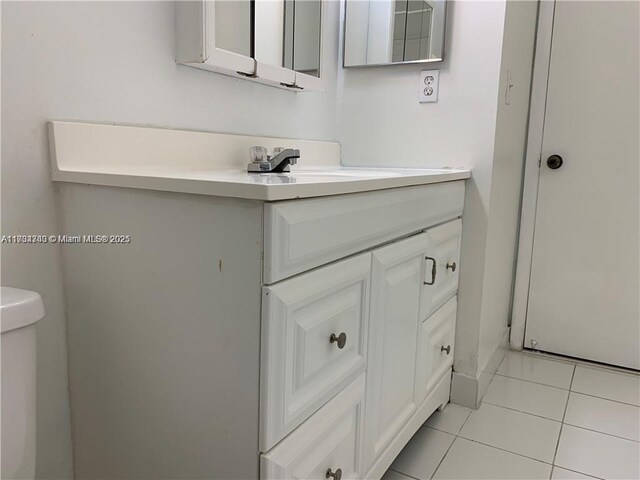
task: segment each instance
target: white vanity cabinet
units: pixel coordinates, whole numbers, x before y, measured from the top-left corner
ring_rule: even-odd
[[[343,478],[375,478],[383,473],[406,442],[435,409],[447,402],[454,345],[457,286],[458,282],[463,186],[462,182],[353,195],[271,203],[265,206],[265,282],[275,282],[263,288],[261,421],[262,479],[321,478],[339,468]],[[338,408],[340,396],[352,399]],[[336,431],[330,436],[319,424]],[[312,268],[333,261],[328,267]],[[340,456],[333,450],[339,445]]]
[[[211,478],[314,479],[318,478],[379,479],[420,426],[449,399],[453,355],[464,179],[438,183],[322,197],[268,201],[64,182],[60,184],[63,230],[67,234],[130,234],[131,244],[62,244],[67,312],[75,468],[78,478]]]

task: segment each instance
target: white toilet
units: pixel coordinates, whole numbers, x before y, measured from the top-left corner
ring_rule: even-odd
[[[7,287],[1,287],[0,294],[1,353],[1,424],[2,428],[1,439],[2,454],[1,459],[1,479],[33,479],[35,475],[36,393],[36,334],[35,323],[43,317],[45,312],[40,295],[35,292]]]

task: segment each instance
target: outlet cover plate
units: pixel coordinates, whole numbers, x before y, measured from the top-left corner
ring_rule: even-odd
[[[438,101],[439,74],[439,70],[430,70],[426,71],[422,71],[420,76],[419,93],[419,103],[433,103]]]

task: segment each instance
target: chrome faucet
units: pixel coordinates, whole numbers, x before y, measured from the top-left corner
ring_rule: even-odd
[[[278,147],[273,149],[273,155],[267,155],[267,149],[264,147],[257,146],[250,148],[250,155],[251,161],[248,165],[247,171],[253,173],[273,173],[290,172],[290,165],[295,165],[300,155],[300,149],[284,148]]]

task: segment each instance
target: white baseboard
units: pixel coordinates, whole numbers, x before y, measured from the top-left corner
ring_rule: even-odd
[[[501,343],[495,350],[491,357],[484,368],[480,373],[478,377],[469,376],[458,372],[454,372],[452,377],[451,394],[451,403],[453,403],[475,409],[479,407],[487,388],[504,357],[508,348],[509,330],[507,329]]]

